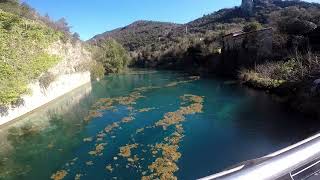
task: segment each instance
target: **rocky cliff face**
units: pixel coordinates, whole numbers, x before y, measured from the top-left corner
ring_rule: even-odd
[[[242,0],[241,8],[242,10],[243,11],[248,14],[251,14],[253,10],[254,3],[253,0]]]
[[[69,42],[65,43],[64,43],[60,41],[57,42],[52,44],[47,50],[49,54],[56,55],[63,59],[54,67],[49,70],[50,73],[59,74],[68,74],[77,72],[82,71],[86,71],[86,67],[85,69],[86,64],[91,61],[91,53],[86,50],[80,42],[73,43]]]
[[[51,45],[46,51],[50,54],[59,56],[61,60],[57,65],[50,69],[45,73],[37,80],[33,82],[28,85],[31,92],[30,94],[22,96],[22,100],[19,106],[12,106],[7,109],[0,117],[0,125],[6,123],[48,103],[53,100],[81,86],[90,82],[91,80],[89,71],[86,67],[89,62],[92,61],[90,52],[87,51],[80,42],[75,43],[73,44],[69,42],[65,43],[59,41]],[[46,81],[46,85],[45,87],[41,81],[42,77],[46,77],[46,74],[49,74],[49,78]]]

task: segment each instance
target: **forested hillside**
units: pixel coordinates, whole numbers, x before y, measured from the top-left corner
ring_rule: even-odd
[[[120,43],[129,50],[132,51],[138,50],[147,45],[160,40],[167,37],[172,30],[180,26],[180,25],[172,23],[159,22],[151,21],[137,21],[125,27],[116,29],[99,35],[97,35],[90,40],[91,43],[99,43],[106,39],[110,38],[114,39]]]
[[[186,54],[189,48],[196,49],[205,55],[213,52],[222,47],[221,40],[222,36],[231,32],[241,31],[243,27],[252,23],[259,23],[263,27],[272,27],[279,32],[286,34],[292,33],[288,31],[299,31],[299,28],[303,28],[307,31],[319,24],[319,13],[320,5],[316,3],[309,3],[301,1],[261,0],[256,0],[251,14],[249,14],[240,7],[236,7],[227,9],[223,9],[195,20],[188,23],[179,25],[167,23],[140,21],[132,24],[94,37],[90,42],[100,43],[107,39],[112,38],[120,43],[131,52],[132,57],[138,60],[142,60],[150,62],[151,60],[160,61],[167,56],[176,57],[182,56]],[[284,43],[283,37],[280,33],[276,33],[275,38],[275,42],[280,40],[280,43]],[[296,32],[299,33],[307,33],[305,32]]]
[[[265,28],[272,28],[272,35],[270,36],[272,43],[272,52],[270,56],[264,58],[263,63],[253,64],[249,67],[241,68],[241,63],[238,69],[233,69],[233,74],[237,74],[239,79],[244,83],[250,86],[257,88],[270,90],[285,96],[287,100],[296,102],[292,105],[299,109],[305,109],[313,113],[317,113],[320,118],[320,113],[317,109],[320,92],[314,90],[320,89],[320,84],[313,85],[319,75],[320,69],[319,57],[320,43],[320,4],[301,1],[263,0],[258,0],[252,1],[248,0],[247,2],[252,4],[251,8],[242,6],[224,9],[209,14],[188,23],[179,25],[147,22],[139,22],[98,36],[90,40],[98,45],[108,39],[113,38],[124,46],[129,51],[132,58],[134,66],[143,67],[149,67],[171,69],[176,69],[196,73],[219,73],[224,70],[218,66],[226,58],[223,54],[223,44],[225,35],[235,32],[246,33],[258,31]],[[250,58],[250,52],[247,48],[244,52]],[[141,37],[149,37],[141,41]],[[307,98],[310,103],[304,103]],[[138,27],[142,27],[137,34]],[[228,63],[224,64],[227,69]],[[236,55],[232,58],[240,57]],[[162,24],[161,28],[157,27]]]

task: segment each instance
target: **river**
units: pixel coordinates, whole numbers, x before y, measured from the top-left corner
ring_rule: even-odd
[[[0,179],[8,180],[75,179],[87,180],[98,179],[153,179],[159,177],[167,179],[176,178],[185,180],[199,178],[219,171],[246,160],[260,157],[297,142],[318,132],[319,123],[289,110],[283,105],[272,100],[270,95],[249,89],[225,80],[200,78],[177,72],[151,71],[133,71],[129,73],[109,76],[99,82],[95,82],[82,87],[58,99],[53,102],[26,115],[0,128]]]

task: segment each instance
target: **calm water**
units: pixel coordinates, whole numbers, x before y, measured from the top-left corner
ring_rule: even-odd
[[[180,133],[180,140],[175,144],[176,152],[182,155],[173,160],[169,167],[176,167],[172,172],[177,178],[185,180],[198,178],[217,172],[242,161],[262,156],[292,144],[316,133],[320,126],[316,122],[289,111],[284,107],[271,100],[269,96],[222,80],[206,79],[198,79],[180,73],[148,71],[137,71],[129,74],[109,76],[100,82],[85,86],[32,113],[9,125],[0,128],[0,179],[11,180],[37,180],[54,178],[55,173],[60,172],[65,179],[116,179],[139,179],[143,176],[151,175],[150,166],[155,163],[157,158],[163,158],[161,150],[155,149],[156,143],[165,143],[172,133],[177,132],[177,125],[181,124],[183,129]],[[187,94],[195,95],[203,97],[202,112],[189,113],[184,115],[184,120],[165,129],[156,125],[169,112],[177,112],[179,108],[188,106],[191,102],[185,102],[180,97]],[[120,155],[120,147],[133,144],[137,146],[130,148],[129,156]],[[114,103],[106,107],[101,106],[102,102],[109,102],[111,99]],[[109,130],[105,130],[113,123],[119,125]]]

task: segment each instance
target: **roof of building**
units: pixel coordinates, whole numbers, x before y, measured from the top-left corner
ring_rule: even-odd
[[[267,28],[265,28],[258,30],[249,32],[237,31],[223,36],[223,38],[230,36],[235,37],[248,34],[259,32],[273,29],[270,27]]]

